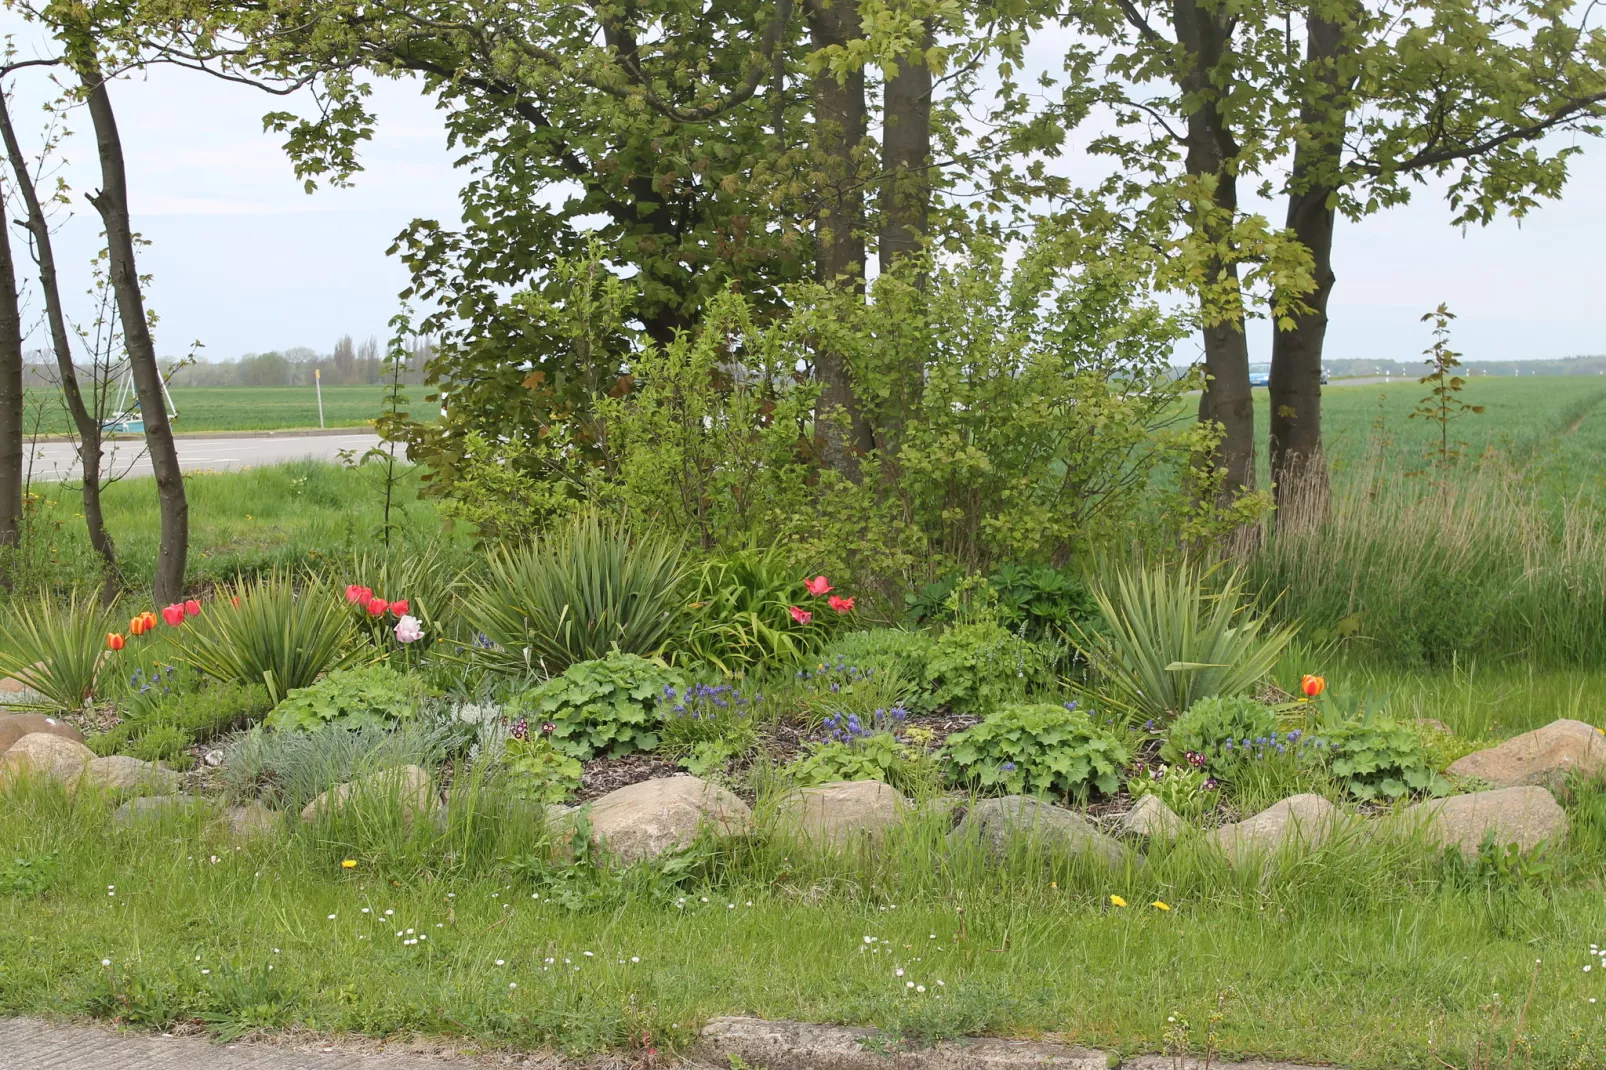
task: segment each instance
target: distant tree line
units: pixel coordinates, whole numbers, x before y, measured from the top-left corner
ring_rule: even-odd
[[[1469,376],[1531,376],[1606,375],[1606,354],[1539,360],[1478,360],[1461,362],[1462,374]],[[1400,360],[1365,358],[1343,358],[1325,361],[1325,367],[1331,377],[1346,377],[1387,375],[1416,378],[1423,374],[1423,362],[1419,360]]]
[[[349,333],[338,340],[330,352],[321,354],[309,347],[292,347],[285,350],[243,354],[238,360],[184,362],[165,360],[161,362],[171,388],[235,386],[312,386],[315,372],[321,372],[324,385],[373,385],[390,379],[378,338],[372,336],[358,344]],[[49,388],[59,385],[60,374],[48,351],[30,351],[23,373],[27,388]],[[400,375],[403,385],[422,384],[424,364],[434,353],[432,341],[422,337],[407,347],[407,358]]]

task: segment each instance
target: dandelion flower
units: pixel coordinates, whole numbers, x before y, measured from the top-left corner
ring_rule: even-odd
[[[1109,898],[1112,905],[1125,908],[1128,905],[1126,900],[1122,897],[1118,895],[1111,895]]]
[[[1154,908],[1168,913],[1171,909],[1169,905],[1162,901],[1157,900],[1150,904]]]
[[[356,860],[352,859],[346,859],[341,862],[341,867],[344,869],[352,869],[356,868],[357,864]]]

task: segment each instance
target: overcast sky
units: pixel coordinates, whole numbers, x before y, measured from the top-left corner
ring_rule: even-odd
[[[360,150],[366,167],[353,188],[304,194],[279,146],[282,136],[262,133],[260,117],[284,103],[253,90],[182,71],[161,69],[115,84],[113,97],[126,149],[134,224],[152,244],[141,254],[140,269],[155,276],[148,300],[159,315],[158,351],[176,356],[198,339],[211,360],[300,345],[326,352],[341,334],[385,336],[407,273],[384,249],[412,217],[429,217],[456,225],[458,180],[435,107],[408,83],[381,82],[376,86],[377,136]],[[1443,300],[1459,315],[1453,343],[1470,359],[1539,358],[1606,353],[1606,291],[1600,251],[1606,248],[1606,145],[1595,141],[1575,164],[1567,195],[1518,224],[1509,220],[1465,232],[1450,227],[1445,203],[1431,194],[1359,224],[1341,222],[1336,244],[1337,287],[1332,301],[1328,356],[1411,359],[1429,343],[1419,317]],[[82,193],[97,186],[87,115],[72,117],[77,134],[66,145],[75,211],[57,241],[67,292],[81,292],[88,284],[88,260],[99,244],[99,222]],[[48,86],[42,72],[24,71],[14,79],[14,116],[27,146],[36,140]],[[1269,332],[1255,329],[1253,360],[1268,360]],[[7,12],[0,23],[25,43],[34,37]]]

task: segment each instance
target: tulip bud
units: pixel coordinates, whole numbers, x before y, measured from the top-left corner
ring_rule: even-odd
[[[125,648],[126,642],[125,637],[121,634],[113,632],[106,635],[106,644],[107,648],[113,651],[119,651]]]

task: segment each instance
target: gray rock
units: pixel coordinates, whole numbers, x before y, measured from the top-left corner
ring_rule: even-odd
[[[1606,778],[1606,737],[1597,729],[1581,721],[1563,719],[1527,733],[1516,736],[1492,748],[1466,755],[1450,765],[1447,773],[1480,779],[1495,787],[1541,785],[1555,790],[1573,772],[1591,778]]]
[[[314,799],[303,808],[301,817],[304,822],[314,822],[324,811],[338,811],[354,798],[397,801],[402,808],[404,820],[411,822],[419,813],[427,813],[433,809],[434,797],[428,773],[417,765],[407,765],[397,768],[387,769],[331,789]]]
[[[1474,858],[1487,837],[1502,849],[1513,843],[1524,852],[1546,841],[1560,842],[1565,839],[1568,828],[1567,816],[1548,789],[1539,786],[1525,785],[1431,800],[1415,805],[1387,821],[1392,831],[1419,834],[1440,847],[1457,847],[1468,860]]]
[[[215,749],[207,752],[203,757],[203,761],[206,766],[214,768],[221,767],[225,760],[225,755],[223,751],[219,749]]]
[[[24,736],[37,733],[53,734],[80,743],[84,742],[84,737],[74,726],[56,717],[33,713],[0,715],[0,755]]]
[[[821,846],[839,847],[854,839],[878,840],[913,810],[912,805],[896,790],[880,781],[838,781],[789,791],[778,798],[775,807],[777,828]]]
[[[1048,851],[1092,854],[1112,865],[1121,863],[1127,856],[1126,849],[1121,843],[1099,832],[1093,824],[1076,812],[1025,796],[1017,795],[976,801],[950,836],[951,842],[959,842],[968,837],[979,837],[994,856],[1003,857],[1011,843],[1028,842]]]
[[[76,781],[96,755],[84,744],[51,732],[36,732],[22,736],[0,758],[0,784],[14,777],[30,775],[69,785]]]
[[[1295,842],[1312,848],[1324,841],[1340,824],[1342,815],[1332,803],[1320,795],[1307,793],[1289,797],[1244,821],[1224,826],[1211,832],[1208,837],[1235,864],[1270,855]]]
[[[115,827],[125,828],[143,820],[159,820],[170,816],[187,814],[201,802],[195,797],[183,794],[145,796],[133,799],[117,807],[112,814],[112,822]]]
[[[591,804],[590,817],[593,840],[626,863],[653,858],[667,851],[692,844],[701,829],[707,827],[724,836],[745,833],[751,826],[750,807],[729,791],[690,775],[677,775],[634,783],[602,796]]]
[[[1139,798],[1131,809],[1121,816],[1117,828],[1120,834],[1165,841],[1176,839],[1186,830],[1188,824],[1155,795],[1144,795]]]
[[[163,795],[179,792],[181,784],[180,774],[157,764],[122,755],[94,758],[86,766],[78,783],[117,793]]]
[[[271,832],[282,823],[282,815],[257,802],[252,802],[243,806],[231,807],[224,811],[221,821],[226,824],[230,833],[237,838],[248,839]]]

